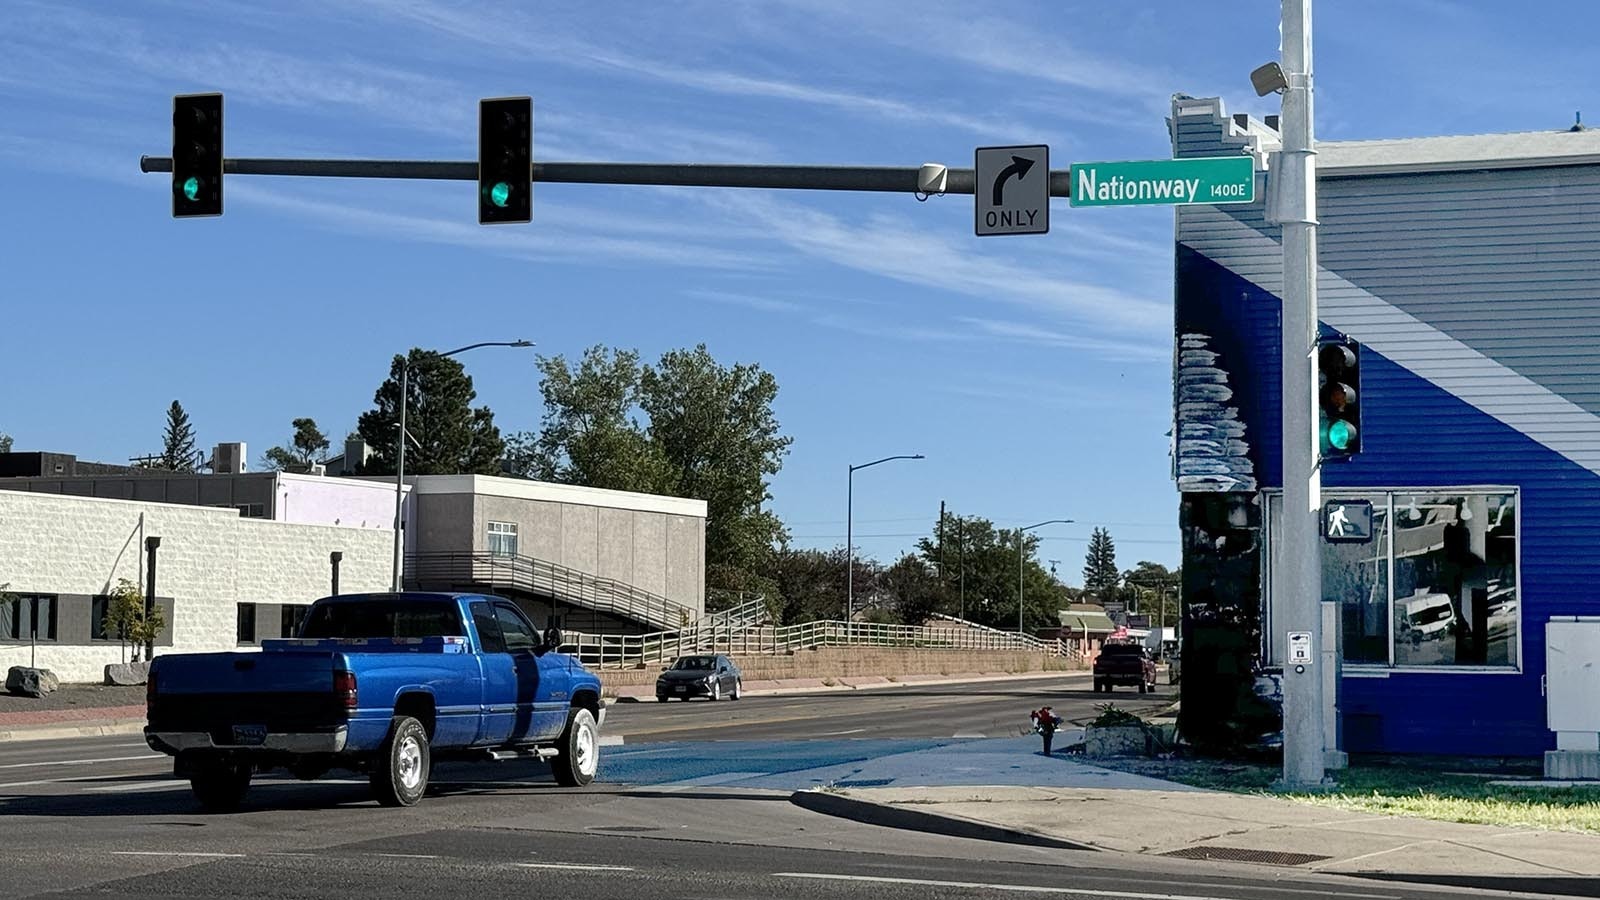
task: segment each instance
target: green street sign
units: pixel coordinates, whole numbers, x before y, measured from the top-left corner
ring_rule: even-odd
[[[1247,156],[1087,163],[1072,163],[1070,205],[1074,207],[1167,204],[1172,205],[1249,203],[1255,200],[1254,158]]]

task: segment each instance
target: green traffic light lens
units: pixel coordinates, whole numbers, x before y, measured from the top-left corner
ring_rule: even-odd
[[[1355,428],[1346,421],[1335,421],[1328,427],[1327,436],[1329,444],[1335,449],[1342,451],[1350,449],[1355,437]]]
[[[497,182],[491,188],[489,194],[490,201],[497,207],[503,208],[507,206],[511,191],[509,184],[502,182]]]
[[[199,178],[195,176],[191,176],[182,183],[182,192],[185,198],[190,201],[194,201],[199,197],[201,184]]]

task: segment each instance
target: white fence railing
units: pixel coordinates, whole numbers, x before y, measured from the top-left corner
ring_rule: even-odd
[[[571,632],[565,635],[563,649],[577,655],[586,665],[602,668],[628,668],[671,661],[682,655],[700,653],[723,653],[733,655],[773,655],[820,647],[853,646],[940,650],[1020,651],[1055,656],[1073,656],[1061,640],[1046,640],[951,620],[950,624],[916,626],[818,621],[789,626],[745,626],[710,623],[673,631],[636,635],[600,635]]]

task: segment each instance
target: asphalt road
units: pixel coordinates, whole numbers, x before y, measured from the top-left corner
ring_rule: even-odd
[[[1471,895],[1462,893],[1234,865],[997,844],[881,828],[812,813],[788,803],[789,790],[739,790],[717,782],[748,770],[783,773],[937,745],[958,747],[965,729],[1010,728],[1029,708],[1048,701],[1069,718],[1091,714],[1095,696],[1069,681],[977,685],[703,703],[618,705],[609,731],[629,734],[625,746],[605,748],[600,783],[578,791],[556,787],[544,765],[525,762],[439,766],[429,798],[411,810],[380,809],[359,777],[337,777],[304,784],[284,777],[260,777],[243,812],[226,816],[199,815],[184,783],[171,780],[169,760],[149,753],[136,736],[0,745],[0,896],[7,898],[382,898],[447,896],[469,890],[479,896],[689,897],[862,898],[999,897],[1027,893],[1126,900],[1313,898],[1380,900]]]
[[[1070,722],[1086,721],[1097,713],[1095,706],[1109,701],[1129,710],[1157,709],[1175,699],[1170,687],[1153,695],[1142,695],[1132,688],[1122,688],[1109,695],[1093,693],[1089,674],[1053,678],[886,688],[824,694],[748,697],[741,700],[618,703],[609,711],[606,732],[626,735],[627,742],[663,740],[796,740],[812,738],[953,738],[1014,736],[1028,731],[1028,712],[1046,704]]]

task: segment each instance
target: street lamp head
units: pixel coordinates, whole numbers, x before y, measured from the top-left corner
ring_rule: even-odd
[[[533,342],[525,340],[518,340],[508,345],[512,347],[523,348],[535,346]]]

